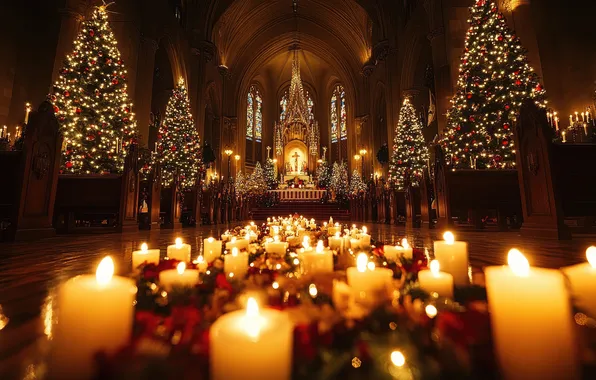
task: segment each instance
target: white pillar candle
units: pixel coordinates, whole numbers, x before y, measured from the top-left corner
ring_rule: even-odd
[[[254,221],[251,221],[249,225],[250,230],[256,233],[258,231],[258,227],[255,223]]]
[[[186,265],[184,261],[183,261],[178,264],[176,269],[166,270],[160,272],[159,277],[159,281],[162,287],[169,291],[174,287],[194,287],[198,283],[199,279],[199,269],[186,269]]]
[[[229,234],[229,231],[227,231],[222,234],[221,236],[222,242],[227,242],[231,240],[232,236],[233,235]]]
[[[137,269],[140,265],[145,263],[150,264],[159,264],[160,256],[160,249],[148,249],[147,243],[143,243],[140,250],[133,251],[132,256],[132,267],[133,271]]]
[[[248,301],[246,310],[240,310],[225,314],[215,321],[210,330],[210,363],[211,379],[216,380],[240,379],[247,380],[276,379],[281,380],[291,379],[293,336],[293,326],[285,313],[271,309],[259,310],[257,302],[251,297]]]
[[[400,258],[402,250],[402,247],[398,245],[394,246],[388,245],[389,244],[385,245],[384,244],[383,251],[384,255],[387,260],[391,262],[396,262]]]
[[[563,269],[564,274],[568,277],[571,287],[572,295],[576,305],[589,316],[596,319],[596,247],[590,246],[586,251],[588,262],[564,268]]]
[[[226,254],[224,257],[224,270],[225,274],[229,277],[239,278],[243,278],[246,274],[248,270],[248,265],[249,257],[247,252],[241,252],[235,247],[231,249],[231,253]]]
[[[329,237],[329,247],[334,250],[338,252],[342,252],[343,242],[343,238],[341,237],[339,232],[338,232],[333,236]]]
[[[96,371],[94,358],[97,353],[102,351],[109,355],[113,354],[129,342],[133,323],[133,305],[137,289],[132,279],[113,275],[115,266],[109,255],[100,262],[95,275],[83,275],[72,278],[60,286],[57,297],[58,303],[57,317],[59,321],[54,330],[50,354],[49,367],[51,378],[64,379],[90,379]]]
[[[226,250],[230,251],[234,248],[236,248],[240,251],[245,250],[247,250],[249,245],[249,240],[242,238],[232,237],[230,241],[226,243]]]
[[[190,262],[191,258],[191,245],[182,243],[182,238],[176,238],[174,245],[169,245],[167,248],[167,254],[168,258],[185,262]]]
[[[347,252],[350,248],[351,250],[351,239],[349,235],[345,235],[343,238],[343,248],[344,252]]]
[[[430,264],[430,270],[423,270],[418,273],[418,278],[421,288],[428,293],[437,293],[439,296],[451,298],[453,297],[453,277],[450,273],[440,272],[440,263],[436,260],[432,260]]]
[[[512,249],[508,256],[509,266],[492,266],[485,269],[487,295],[496,355],[500,365],[502,378],[507,380],[544,379],[574,379],[578,378],[577,363],[578,355],[575,348],[572,311],[562,271],[539,268],[530,268],[528,261],[518,250]]]
[[[329,225],[328,230],[328,234],[329,236],[334,235],[338,232],[341,232],[341,228],[338,222],[335,226]]]
[[[301,262],[303,272],[311,274],[318,273],[332,273],[334,268],[333,257],[333,253],[330,249],[325,249],[323,243],[320,239],[315,250],[310,248],[299,253],[299,259]]]
[[[288,247],[288,243],[279,241],[279,235],[278,237],[277,235],[273,238],[277,240],[274,241],[265,243],[265,249],[268,254],[275,254],[283,257],[286,253],[286,251]]]
[[[361,249],[368,249],[370,246],[371,237],[369,236],[367,232],[368,232],[366,225],[362,227],[362,232],[358,235],[359,241],[359,245]]]
[[[393,273],[390,269],[384,268],[375,268],[373,263],[368,263],[368,256],[364,253],[360,253],[357,257],[356,267],[347,268],[347,276],[348,284],[352,287],[356,294],[361,299],[374,296],[374,294],[387,288],[391,283],[393,277]]]
[[[356,251],[360,249],[360,240],[355,238],[350,238],[350,246],[352,250],[352,251]]]
[[[468,259],[467,242],[454,241],[454,235],[450,232],[446,232],[444,235],[444,241],[434,241],[434,252],[435,258],[439,261],[442,271],[452,274],[455,286],[464,286],[469,284],[468,265]]]
[[[221,256],[222,252],[222,241],[214,239],[213,237],[208,237],[210,238],[204,239],[203,246],[203,252],[204,260],[208,263],[210,263]]]
[[[193,264],[195,264],[199,273],[205,273],[208,267],[208,263],[205,259],[204,256],[198,256],[198,257],[194,262],[193,260]]]

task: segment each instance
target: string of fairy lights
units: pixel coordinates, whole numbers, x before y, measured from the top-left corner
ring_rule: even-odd
[[[64,137],[62,171],[68,173],[81,174],[122,172],[126,153],[126,147],[136,139],[136,124],[132,110],[132,105],[127,94],[127,73],[117,47],[117,42],[109,26],[106,6],[99,6],[93,12],[91,18],[84,22],[80,33],[74,42],[73,52],[66,57],[65,63],[54,86],[53,92],[50,97]]]

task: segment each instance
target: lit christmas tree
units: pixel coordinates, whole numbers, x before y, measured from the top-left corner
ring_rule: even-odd
[[[345,162],[337,163],[336,161],[333,166],[333,169],[330,183],[330,187],[335,193],[337,200],[343,200],[347,197],[348,191],[349,182],[347,166]]]
[[[364,183],[358,170],[354,170],[352,176],[350,184],[350,191],[353,193],[357,193],[361,191],[366,191],[367,187],[365,183]]]
[[[90,19],[83,22],[82,29],[74,43],[74,51],[66,57],[65,64],[61,70],[50,97],[65,140],[65,147],[63,154],[62,170],[66,173],[86,174],[93,173],[122,173],[127,146],[136,141],[136,125],[131,111],[132,105],[127,95],[127,72],[123,64],[117,44],[108,22],[108,17],[105,6],[100,6],[94,10]]]
[[[319,188],[326,189],[329,187],[331,179],[331,170],[329,166],[328,161],[324,161],[319,164],[319,165],[316,172],[317,180],[317,184]]]
[[[410,102],[406,97],[400,111],[399,120],[396,128],[392,156],[390,164],[390,174],[398,189],[403,189],[406,170],[410,170],[412,182],[416,184],[422,175],[423,169],[427,164],[429,156],[422,132],[423,128],[422,124],[416,115],[416,111]]]
[[[254,170],[252,174],[247,178],[246,183],[246,191],[255,194],[259,194],[265,192],[267,189],[267,183],[265,179],[264,171],[259,162],[257,162]]]
[[[268,187],[268,189],[273,190],[271,189],[276,189],[278,185],[277,179],[275,173],[275,165],[274,161],[270,158],[267,158],[263,168],[266,182]]]
[[[177,171],[179,171],[181,188],[186,189],[194,186],[201,168],[200,140],[194,124],[190,108],[190,104],[184,82],[181,78],[178,85],[173,91],[166,108],[165,116],[157,135],[157,150],[156,159],[160,162],[162,170],[162,185],[167,188],[172,184]]]
[[[235,186],[235,190],[237,195],[244,195],[246,192],[246,180],[242,172],[239,172],[236,177],[234,185]]]
[[[456,93],[452,100],[452,107],[448,115],[448,129],[442,142],[448,159],[455,168],[510,168],[515,166],[515,152],[512,129],[515,118],[524,99],[532,98],[540,108],[545,106],[545,92],[532,68],[529,66],[525,51],[516,35],[507,26],[504,17],[498,11],[495,2],[484,0],[478,0],[471,8],[470,27],[466,35],[464,55],[461,59]]]

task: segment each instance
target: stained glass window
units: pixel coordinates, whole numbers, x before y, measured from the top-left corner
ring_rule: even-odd
[[[259,91],[255,86],[252,85],[247,96],[246,127],[246,138],[249,140],[255,139],[256,141],[260,142],[262,138],[262,128],[263,124],[262,117],[262,97]]]
[[[283,95],[281,99],[279,104],[280,106],[280,110],[279,121],[282,122],[285,120],[287,110],[289,102],[289,90],[286,90]],[[309,122],[314,122],[315,116],[314,100],[308,91],[305,91],[306,98],[308,110],[309,113],[308,118]]]
[[[330,110],[331,114],[331,142],[334,143],[340,140],[347,140],[347,111],[345,93],[343,86],[337,85],[332,93]]]
[[[288,91],[286,90],[280,101],[280,116],[279,118],[280,122],[283,122],[285,118],[288,105]]]

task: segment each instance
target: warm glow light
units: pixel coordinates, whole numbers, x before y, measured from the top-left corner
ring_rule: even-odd
[[[359,253],[356,260],[356,266],[358,271],[361,272],[365,272],[367,267],[368,261],[368,256],[364,253]]]
[[[239,252],[237,247],[233,247],[231,253],[233,257],[238,256]]]
[[[257,338],[263,325],[264,321],[259,312],[259,307],[257,301],[252,297],[250,297],[247,302],[246,314],[244,318],[244,330],[249,336],[253,338]]]
[[[452,232],[448,231],[444,233],[443,237],[444,241],[448,244],[453,244],[455,240],[455,238]]]
[[[323,241],[321,240],[319,240],[316,247],[316,252],[319,253],[323,253],[324,248]]]
[[[589,263],[592,267],[596,269],[596,246],[591,246],[587,248],[586,252],[586,256]]]
[[[373,262],[368,262],[367,265],[368,270],[373,271],[375,270],[375,263]]]
[[[362,227],[362,232],[363,234],[367,234],[367,227],[365,226]]]
[[[275,235],[273,239],[274,239],[275,242],[279,242],[280,240],[280,239],[279,235]]]
[[[339,238],[340,236],[340,232],[336,232],[335,234],[335,238]]]
[[[96,280],[99,285],[105,285],[109,284],[113,276],[114,272],[114,262],[110,256],[106,256],[100,263],[97,268],[96,273]]]
[[[142,253],[146,253],[148,249],[148,245],[146,243],[142,243],[141,248]]]
[[[435,277],[439,275],[440,269],[440,264],[438,260],[432,260],[430,263],[430,270],[431,272]]]
[[[272,288],[277,290],[279,287],[279,283],[277,282],[273,282],[272,284]]]
[[[430,318],[434,318],[437,314],[438,313],[437,309],[434,305],[430,304],[425,307],[425,311],[428,317]]]
[[[206,240],[210,243],[212,243],[215,239],[212,237],[210,237]]]
[[[511,269],[516,275],[521,276],[526,276],[529,274],[530,266],[528,261],[522,253],[518,250],[514,248],[509,251],[508,256],[508,264]]]
[[[203,263],[204,261],[204,257],[202,256],[198,256],[196,262],[198,264]]]
[[[237,239],[236,238],[235,236],[231,238],[231,243],[235,243]]]
[[[185,271],[186,267],[186,263],[184,262],[180,262],[177,266],[177,271],[181,276]]]
[[[391,361],[395,366],[402,367],[405,363],[405,356],[399,351],[393,351],[391,354]]]
[[[303,241],[302,245],[304,249],[308,249],[310,246],[310,242],[309,244],[310,238],[307,236],[306,235],[303,239]]]
[[[401,242],[403,248],[408,248],[410,247],[407,239],[405,238],[403,238]]]
[[[317,296],[318,292],[317,288],[315,284],[310,284],[309,288],[309,292],[310,296],[314,298],[315,297]]]
[[[176,238],[175,240],[175,244],[176,248],[180,249],[181,247],[182,249],[182,239],[180,238]]]

